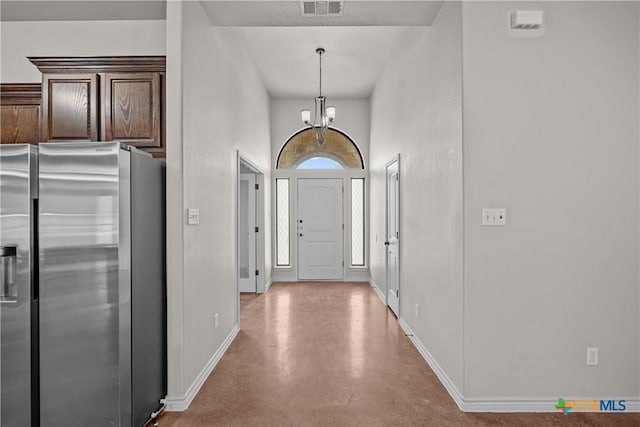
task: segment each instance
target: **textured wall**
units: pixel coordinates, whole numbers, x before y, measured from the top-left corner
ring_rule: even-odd
[[[402,30],[387,64],[380,77],[371,101],[371,185],[370,268],[373,279],[386,295],[385,260],[385,164],[400,153],[400,241],[400,275],[401,315],[432,354],[458,388],[462,387],[462,130],[461,103],[461,19],[459,2],[446,2],[431,27]],[[420,304],[420,318],[415,315],[415,304]]]
[[[463,7],[464,85],[465,318],[465,393],[467,397],[539,397],[578,396],[598,398],[638,396],[640,390],[638,202],[639,184],[639,18],[637,2],[465,2]],[[540,38],[509,37],[506,29],[510,11],[534,7],[546,10],[546,33]],[[507,227],[481,227],[482,207],[507,207]],[[600,347],[600,366],[586,366],[586,347]]]
[[[265,193],[270,194],[269,98],[238,29],[212,27],[199,2],[183,2],[168,9],[168,19],[174,37],[181,38],[181,52],[171,51],[182,56],[181,81],[172,81],[171,87],[183,95],[171,107],[172,126],[182,127],[176,139],[168,141],[168,164],[171,183],[168,201],[174,219],[169,225],[169,248],[179,238],[178,246],[183,246],[183,258],[169,261],[183,265],[171,267],[169,277],[169,295],[177,298],[169,301],[170,338],[169,343],[169,397],[181,399],[239,320],[236,269],[236,150],[247,153],[249,158],[265,172]],[[186,208],[199,208],[201,224],[188,226],[184,217]],[[270,203],[265,204],[267,243],[270,238]],[[271,265],[271,244],[266,244],[267,272]],[[219,313],[219,328],[214,328],[214,313]],[[173,28],[173,19],[179,19],[181,29]],[[180,207],[183,216],[178,219],[175,205]]]

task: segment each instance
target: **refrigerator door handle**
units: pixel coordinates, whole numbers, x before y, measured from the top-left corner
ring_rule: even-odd
[[[17,288],[15,280],[16,274],[17,250],[17,245],[6,245],[0,247],[0,303],[17,303]]]
[[[32,201],[32,221],[33,233],[32,250],[31,252],[32,256],[31,260],[32,264],[31,287],[31,292],[32,300],[35,301],[39,299],[39,264],[40,260],[39,247],[39,237],[38,233],[39,227],[39,199],[35,197]]]

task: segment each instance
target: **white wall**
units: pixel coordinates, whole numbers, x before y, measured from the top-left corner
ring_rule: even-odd
[[[639,225],[639,10],[637,2],[569,2],[563,3],[445,2],[432,28],[405,30],[377,84],[371,103],[371,272],[373,280],[384,289],[384,164],[397,153],[401,153],[401,315],[459,391],[459,403],[471,410],[500,401],[501,408],[537,408],[538,399],[551,402],[559,396],[605,398],[623,397],[639,399],[640,382]],[[540,38],[511,37],[506,25],[511,10],[543,7],[547,17],[545,34]],[[481,227],[482,207],[507,207],[507,227]],[[586,367],[586,347],[600,347],[600,366]],[[415,303],[421,304],[420,319],[414,315]],[[520,406],[513,398],[531,402]]]
[[[144,21],[130,21],[73,21],[3,22],[0,26],[0,50],[1,54],[0,81],[4,83],[41,83],[41,75],[37,68],[25,57],[32,56],[93,56],[128,55],[164,55],[166,50],[166,20]]]
[[[168,222],[168,246],[183,247],[183,254],[176,250],[170,263],[184,263],[173,267],[169,273],[169,398],[178,402],[193,390],[194,382],[238,322],[238,294],[236,278],[236,153],[238,149],[265,172],[265,192],[269,195],[270,169],[269,98],[238,30],[212,27],[199,2],[169,3],[167,21],[173,37],[181,39],[180,47],[171,46],[170,64],[175,64],[174,57],[181,56],[182,68],[175,70],[183,75],[178,81],[168,76],[175,98],[168,116],[172,123],[167,128],[177,138],[168,140],[167,160],[170,183],[167,201],[173,221]],[[187,227],[184,215],[186,208],[199,208],[201,224]],[[265,205],[266,229],[270,228],[270,205]],[[214,313],[220,313],[220,328],[214,329]],[[268,272],[271,266],[271,252],[268,244],[266,249]],[[178,218],[178,205],[182,215]],[[177,132],[181,122],[182,132]]]
[[[286,141],[295,133],[305,127],[300,118],[300,110],[310,109],[313,115],[314,103],[314,96],[306,98],[296,99],[285,99],[271,98],[271,112],[272,164],[274,168],[280,150]],[[336,107],[336,117],[333,126],[349,135],[356,143],[361,152],[366,166],[368,166],[370,119],[369,121],[370,108],[368,99],[342,99],[328,98],[328,104]]]
[[[470,397],[582,397],[609,398],[617,396],[638,397],[640,390],[638,202],[639,186],[639,15],[637,2],[465,2],[463,7],[464,91],[465,315],[465,396]],[[506,25],[510,10],[542,7],[546,11],[547,33],[539,38],[515,38],[507,36]],[[481,227],[481,207],[504,207],[508,210],[507,227]],[[586,347],[600,347],[600,366],[586,367]]]
[[[459,2],[445,2],[431,28],[411,28],[402,30],[390,58],[377,83],[371,102],[371,127],[370,164],[371,188],[370,265],[372,278],[385,295],[385,164],[400,152],[401,219],[400,230],[400,275],[401,315],[458,388],[462,388],[462,221],[462,158],[461,75],[461,7]],[[420,304],[420,318],[415,317],[415,304]]]
[[[184,224],[185,220],[183,194],[183,162],[182,158],[183,136],[183,62],[182,54],[184,17],[182,2],[167,2],[167,24],[166,71],[167,75],[166,88],[166,203],[166,217],[167,299],[167,340],[168,396],[176,396],[179,400],[183,397],[188,386],[185,385],[184,370],[185,359],[183,350],[184,308]]]

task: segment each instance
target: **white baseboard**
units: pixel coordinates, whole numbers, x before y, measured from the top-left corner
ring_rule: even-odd
[[[401,327],[416,348],[434,372],[447,391],[461,410],[465,412],[464,403],[464,398],[453,382],[449,378],[443,369],[439,365],[435,359],[426,348],[420,340],[414,333],[410,327],[402,317],[399,317],[398,320]]]
[[[290,271],[285,271],[273,270],[271,280],[274,282],[293,282],[298,281],[297,276],[292,273],[294,272]]]
[[[236,324],[220,346],[193,382],[183,397],[166,397],[165,402],[166,406],[165,410],[169,412],[181,412],[187,409],[204,383],[233,341],[240,330],[238,325]]]
[[[265,284],[264,294],[265,293],[266,293],[269,289],[272,283],[273,283],[271,279],[269,279]]]
[[[347,269],[345,273],[344,280],[346,282],[370,282],[370,274],[368,270],[355,270]]]
[[[376,293],[383,304],[384,305],[386,305],[386,302],[385,297],[382,291],[376,282],[371,278],[370,277],[369,282],[370,284]]]
[[[399,317],[399,324],[413,344],[434,372],[460,409],[465,412],[557,412],[555,406],[560,396],[552,398],[507,398],[503,397],[487,398],[465,398],[462,394],[433,357],[403,318]],[[625,412],[640,412],[640,397],[633,397],[631,398],[602,396],[607,400],[612,399],[616,401],[624,400],[626,407]],[[572,400],[567,396],[563,396],[568,400]]]
[[[332,280],[321,280],[319,281],[336,282],[370,282],[370,275],[368,271],[356,271],[348,270],[342,279]],[[291,282],[308,281],[306,280],[298,278],[297,274],[292,271],[282,271],[274,270],[271,279],[275,282]]]

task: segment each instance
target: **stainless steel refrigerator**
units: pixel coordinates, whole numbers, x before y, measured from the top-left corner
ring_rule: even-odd
[[[32,351],[37,351],[37,337],[32,334],[32,330],[37,324],[37,307],[33,294],[33,289],[37,284],[37,278],[33,273],[34,259],[33,242],[35,222],[34,210],[37,193],[37,148],[29,145],[0,145],[0,325],[0,426],[30,426],[32,418],[32,404],[37,404],[32,398],[32,380],[37,380],[36,375],[32,376],[32,363],[37,364],[37,357],[32,359]]]
[[[164,225],[164,165],[147,154],[115,143],[42,143],[37,148],[27,145],[0,145],[0,245],[2,249],[1,293],[0,425],[5,426],[142,426],[166,394],[166,325]]]

